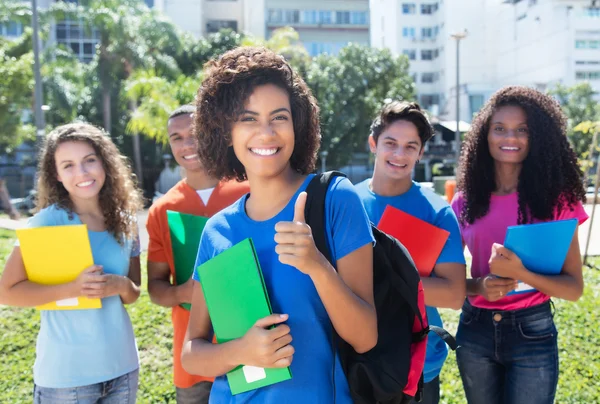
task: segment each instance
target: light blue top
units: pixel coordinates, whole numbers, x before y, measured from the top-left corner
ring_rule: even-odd
[[[364,205],[370,220],[377,225],[385,209],[389,205],[445,230],[451,233],[436,263],[456,263],[465,264],[462,243],[457,219],[449,204],[431,190],[424,188],[414,181],[409,191],[401,195],[388,197],[375,194],[369,187],[370,178],[356,185],[356,189]],[[447,347],[444,341],[435,334],[429,333],[424,372],[424,383],[430,382],[438,376],[447,356]],[[438,310],[434,307],[426,306],[429,325],[443,326]],[[431,276],[435,276],[434,271]]]
[[[292,379],[245,393],[232,396],[225,376],[217,377],[211,391],[210,402],[215,404],[234,403],[288,404],[333,403],[333,373],[332,326],[328,315],[310,277],[293,267],[281,264],[275,251],[275,224],[281,221],[293,221],[295,202],[299,193],[305,189],[312,176],[311,174],[283,210],[267,221],[253,221],[245,212],[246,196],[214,216],[208,221],[202,235],[196,267],[237,243],[249,237],[253,240],[264,277],[273,312],[290,314],[287,323],[290,327],[295,353],[291,367]],[[365,245],[373,242],[373,236],[363,207],[351,183],[345,178],[337,177],[332,181],[326,199],[327,220],[325,224],[329,246],[333,257],[338,260]],[[335,356],[335,387],[337,404],[352,403],[347,382],[339,361],[339,356]],[[199,281],[198,272],[194,271],[194,279]]]
[[[34,366],[34,383],[39,386],[50,388],[69,388],[94,384],[110,380],[130,372],[138,368],[138,353],[131,322],[119,295],[102,299],[102,309],[87,310],[41,311],[41,324],[36,347],[36,358]],[[105,273],[127,276],[129,272],[130,257],[140,256],[139,240],[126,240],[122,247],[108,231],[100,232],[88,231],[94,263],[102,266]],[[71,219],[65,210],[52,205],[40,211],[28,221],[27,227],[36,227],[83,224],[78,216],[73,213]]]

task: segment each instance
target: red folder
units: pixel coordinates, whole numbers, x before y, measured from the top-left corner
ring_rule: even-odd
[[[448,238],[450,233],[431,224],[398,209],[388,205],[383,214],[377,227],[384,232],[392,236],[402,243],[408,250],[421,276],[426,277],[430,275],[441,252]]]

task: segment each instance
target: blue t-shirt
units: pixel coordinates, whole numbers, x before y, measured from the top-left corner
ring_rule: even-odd
[[[310,175],[283,210],[269,220],[255,221],[248,217],[245,210],[246,196],[209,219],[203,231],[196,263],[196,267],[246,238],[252,238],[260,263],[273,312],[289,314],[288,324],[291,330],[295,352],[291,367],[292,379],[245,393],[232,396],[225,376],[216,377],[210,396],[210,403],[299,403],[333,403],[333,386],[332,382],[333,360],[331,326],[329,317],[310,277],[293,267],[280,263],[275,250],[275,224],[281,221],[293,221],[295,202],[299,193],[304,190],[313,175]],[[366,244],[374,242],[365,211],[352,185],[347,179],[338,177],[332,181],[326,199],[326,228],[329,246],[334,258],[338,260]],[[352,403],[347,382],[339,361],[339,356],[335,355],[335,382],[336,400],[337,404]],[[194,279],[199,281],[197,269],[194,273]]]
[[[461,238],[457,219],[449,204],[432,191],[424,188],[419,184],[415,182],[407,192],[401,195],[388,197],[375,194],[369,187],[371,179],[367,179],[355,187],[364,205],[369,218],[374,224],[378,224],[388,204],[418,218],[450,232],[449,237],[436,263],[465,263]],[[439,375],[447,355],[447,346],[435,333],[429,333],[424,370],[424,382],[429,382]],[[426,306],[429,324],[443,327],[442,321],[438,311],[435,307]]]
[[[138,368],[138,353],[131,322],[119,295],[102,299],[102,309],[87,310],[41,311],[41,323],[36,346],[36,358],[34,366],[34,383],[39,386],[50,388],[69,388],[99,383],[119,377]],[[135,240],[126,240],[122,246],[108,231],[100,232],[88,231],[94,263],[103,266],[104,273],[128,276],[131,258],[140,255],[139,242]],[[83,224],[75,212],[70,219],[67,211],[52,205],[40,211],[28,221],[27,227],[36,227]]]

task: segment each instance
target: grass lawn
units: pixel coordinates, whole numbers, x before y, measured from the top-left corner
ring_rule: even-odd
[[[556,403],[600,403],[600,335],[597,331],[600,320],[600,272],[585,268],[586,291],[579,303],[556,301],[556,320],[559,333],[559,347],[561,356],[559,388]],[[141,298],[128,308],[134,327],[140,353],[141,367],[138,403],[175,403],[175,393],[172,384],[170,311],[151,304],[147,292],[144,287]],[[30,403],[33,385],[32,378],[36,334],[39,326],[39,313],[32,309],[19,309],[0,306],[0,328],[2,335],[0,342],[0,403]],[[441,375],[442,383],[441,402],[451,404],[466,402],[455,362],[455,355],[451,353]],[[0,229],[0,271],[3,270],[5,260],[12,248],[15,238],[14,232]],[[448,331],[455,333],[459,313],[443,309],[442,314]],[[141,260],[145,263],[145,254]]]

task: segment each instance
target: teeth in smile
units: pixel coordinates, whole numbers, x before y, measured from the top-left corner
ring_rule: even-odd
[[[502,150],[516,151],[520,149],[517,147],[501,147]]]
[[[390,162],[388,162],[390,165],[401,168],[406,167],[406,164],[403,164],[403,165]]]
[[[191,155],[183,156],[183,159],[188,160],[197,159],[198,157],[198,155],[196,154]]]
[[[88,181],[77,184],[78,187],[86,187],[90,185],[95,181],[92,180],[90,181]]]
[[[258,154],[264,156],[268,156],[272,155],[276,153],[278,149],[277,148],[261,149],[256,148],[252,148],[251,151],[256,154]]]

